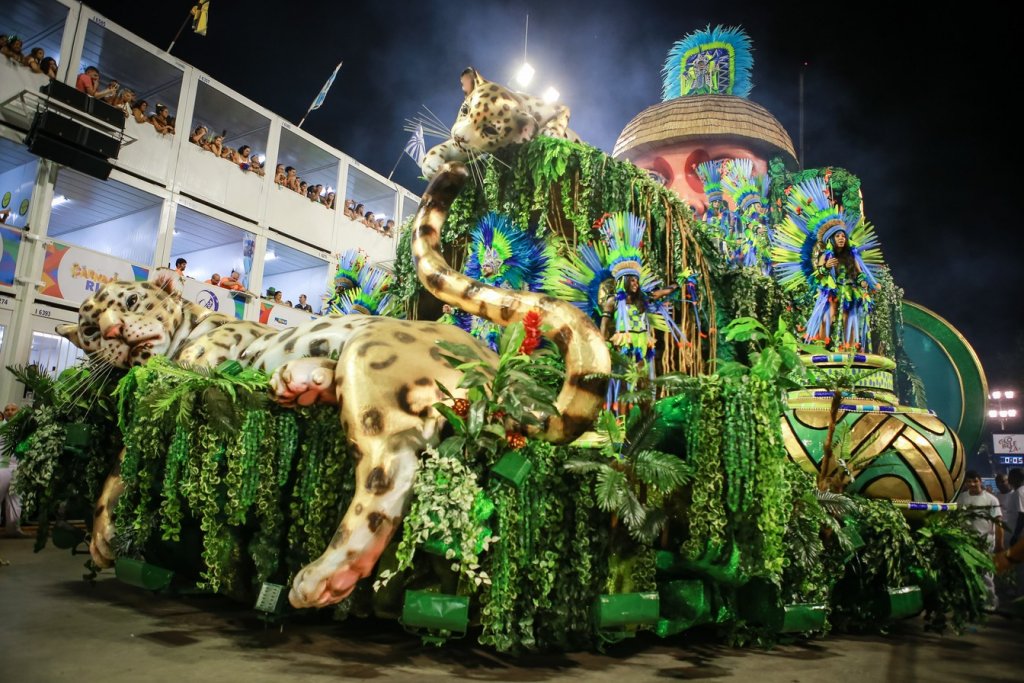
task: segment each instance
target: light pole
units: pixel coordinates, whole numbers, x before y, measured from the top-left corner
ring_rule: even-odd
[[[1015,403],[1010,403],[1016,398],[1017,394],[1014,390],[997,390],[989,393],[990,407],[995,402],[995,407],[988,410],[988,415],[989,419],[998,419],[1000,423],[1000,429],[1005,431],[1005,422],[1009,419],[1015,419],[1018,414]]]

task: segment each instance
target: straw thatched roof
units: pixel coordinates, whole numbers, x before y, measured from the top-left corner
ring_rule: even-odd
[[[631,160],[653,148],[693,139],[740,138],[772,155],[779,154],[786,158],[787,165],[796,168],[796,153],[791,139],[781,124],[767,109],[745,98],[725,95],[702,95],[681,97],[656,104],[642,111],[630,121],[619,136],[612,154],[614,158]]]

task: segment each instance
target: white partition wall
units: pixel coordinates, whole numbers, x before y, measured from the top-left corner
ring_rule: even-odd
[[[274,286],[296,305],[302,293],[315,312],[321,311],[336,255],[351,247],[364,250],[371,264],[392,265],[398,240],[344,215],[344,199],[353,198],[378,217],[400,224],[416,210],[418,197],[264,108],[74,0],[4,0],[0,6],[0,31],[19,34],[27,51],[38,46],[58,61],[57,79],[72,86],[87,65],[99,68],[101,88],[115,80],[145,102],[147,116],[164,104],[175,121],[175,133],[162,135],[149,123],[126,119],[125,138],[108,179],[103,181],[29,153],[23,142],[38,106],[47,106],[38,89],[48,78],[0,58],[0,210],[6,210],[0,271],[0,364],[35,362],[57,372],[77,357],[52,331],[57,322],[75,319],[78,304],[110,279],[141,280],[183,256],[188,262],[186,296],[206,307],[280,327],[307,321],[310,314],[269,303],[258,294]],[[189,142],[189,134],[199,124],[233,150],[247,144],[266,166],[263,177]],[[295,168],[297,177],[320,189],[321,196],[336,192],[334,205],[273,183],[277,163]],[[214,272],[226,276],[233,268],[244,274],[249,293],[229,293],[204,284]],[[7,373],[0,371],[0,403],[20,395]]]

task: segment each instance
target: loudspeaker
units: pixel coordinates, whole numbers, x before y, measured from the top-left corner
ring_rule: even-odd
[[[49,97],[81,111],[87,113],[120,130],[124,129],[126,118],[122,110],[107,103],[93,98],[71,86],[56,80],[52,80],[47,84],[40,87],[40,92]]]
[[[41,135],[59,139],[66,144],[80,148],[84,151],[94,155],[106,158],[117,158],[121,145],[120,140],[86,127],[49,109],[36,113],[29,135]]]
[[[39,156],[56,162],[101,180],[107,180],[113,166],[105,159],[72,146],[57,138],[52,137],[33,131],[26,140],[29,151]]]

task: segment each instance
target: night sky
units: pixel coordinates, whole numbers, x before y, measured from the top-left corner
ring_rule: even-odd
[[[303,128],[386,176],[409,138],[402,125],[425,105],[450,125],[462,100],[457,75],[470,64],[491,80],[508,83],[524,54],[524,21],[529,13],[528,59],[537,71],[531,91],[554,85],[573,112],[571,126],[589,143],[610,152],[619,132],[636,113],[660,100],[660,70],[671,43],[705,24],[744,25],[754,42],[754,100],[772,110],[798,145],[798,75],[806,62],[805,166],[840,166],[861,177],[867,218],[876,225],[886,258],[907,298],[933,309],[960,329],[979,353],[992,386],[1024,386],[1024,318],[1019,302],[1024,284],[1011,209],[1019,191],[1010,167],[1017,132],[1009,101],[1015,81],[1010,79],[1010,22],[984,3],[933,3],[911,22],[902,3],[888,3],[892,10],[860,9],[859,3],[699,3],[565,1],[555,2],[271,2],[263,0],[212,0],[208,36],[199,37],[186,28],[173,53],[283,117],[297,123],[339,59],[345,62],[323,107],[311,114]],[[192,4],[191,0],[134,3],[95,0],[87,4],[159,47],[167,47]],[[417,194],[424,188],[414,164],[405,157],[394,178]]]

